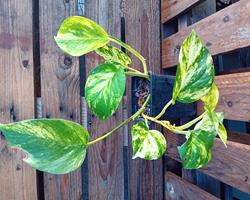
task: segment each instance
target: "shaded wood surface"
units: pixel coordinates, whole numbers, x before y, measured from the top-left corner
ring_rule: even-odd
[[[42,113],[43,117],[50,118],[63,118],[80,123],[80,98],[79,75],[79,62],[77,58],[73,58],[63,53],[57,46],[53,38],[56,34],[62,21],[68,16],[76,14],[76,1],[52,0],[44,0],[40,2],[40,38],[41,60],[41,87]],[[53,175],[45,173],[44,176],[44,191],[46,200],[51,200],[60,199],[64,200],[71,199],[82,199],[82,180],[81,169],[76,170],[76,171],[66,175]]]
[[[1,76],[0,81],[0,123],[7,123],[27,119],[34,118],[34,95],[33,72],[33,48],[32,41],[33,37],[32,32],[32,1],[28,0],[20,1],[18,0],[0,1],[0,72]],[[7,143],[2,135],[0,135],[0,199],[5,200],[36,200],[37,198],[36,171],[23,162],[22,158],[26,156],[18,150],[10,149],[7,145]]]
[[[162,0],[161,7],[161,23],[164,23],[179,15],[180,14],[185,11],[192,8],[194,6],[203,1],[204,0]]]
[[[140,0],[136,1],[132,0],[124,0],[122,6],[122,13],[125,18],[125,28],[126,42],[129,44],[139,52],[147,59],[147,63],[150,70],[156,73],[160,73],[161,69],[160,54],[160,6],[160,1],[148,1]],[[132,160],[131,134],[129,129],[129,152],[128,156],[129,168],[128,174],[129,178],[128,189],[128,198],[132,200],[137,199],[150,200],[155,199],[153,200],[163,199],[163,178],[164,180],[162,159],[155,161],[147,161],[140,159]],[[131,103],[130,99],[131,93],[131,82],[129,81],[127,85],[127,94],[129,115],[131,115]],[[142,70],[140,62],[134,59],[134,66],[138,67],[138,69]]]
[[[181,200],[179,199],[192,200],[196,199],[203,200],[219,200],[218,198],[208,193],[196,186],[183,179],[182,179],[176,175],[170,172],[166,172],[165,175],[165,199],[168,200]]]
[[[221,181],[227,184],[237,188],[243,192],[250,193],[250,183],[249,179],[250,175],[250,145],[241,144],[234,142],[228,141],[226,148],[220,140],[216,138],[213,150],[213,157],[209,164],[205,167],[198,170],[204,173]],[[180,161],[179,154],[178,156],[177,146],[181,145],[184,137],[180,136],[178,140],[174,135],[169,132],[165,131],[165,135],[166,135],[169,146],[167,153],[168,156],[176,160]]]
[[[193,29],[195,30],[203,42],[208,48],[213,56],[214,55],[226,52],[245,47],[250,46],[250,29],[249,31],[250,23],[250,11],[249,13],[250,6],[250,2],[247,0],[242,0],[198,22],[186,28],[167,38],[163,40],[162,45],[162,67],[165,68],[171,67],[177,65],[179,52],[180,47],[184,39],[191,31]]]
[[[215,81],[220,93],[220,96],[216,111],[220,111],[225,113],[224,114],[226,119],[245,121],[250,121],[250,108],[249,110],[250,104],[250,72],[246,72],[242,73],[238,73],[225,75],[216,76]],[[200,115],[203,111],[203,106],[201,102],[199,102],[198,107],[198,112]]]
[[[111,136],[104,140],[89,147],[88,156],[88,163],[89,175],[88,185],[89,199],[93,200],[100,199],[110,200],[115,199],[120,200],[124,200],[124,181],[123,150],[123,130],[121,129]],[[88,0],[86,3],[86,16],[97,22],[111,35],[120,39],[121,32],[120,9],[120,1],[118,0],[111,1],[107,0]],[[89,112],[88,116],[88,129],[91,134],[91,139],[96,138],[111,130],[119,124],[123,119],[122,105],[118,109],[112,117],[105,121],[100,120]],[[86,56],[86,66],[87,76],[92,68],[93,68],[104,61],[94,53],[91,53]]]

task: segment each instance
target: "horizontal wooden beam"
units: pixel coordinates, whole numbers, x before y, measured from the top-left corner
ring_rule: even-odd
[[[239,73],[217,76],[216,77],[215,81],[220,93],[220,96],[216,111],[223,111],[226,119],[244,121],[250,121],[250,72],[241,72],[243,73]],[[201,102],[200,101],[197,105],[197,111],[200,115],[203,111],[203,106]]]
[[[168,68],[177,65],[178,61],[179,50],[182,43],[185,37],[194,29],[208,48],[213,56],[215,55],[241,48],[250,46],[250,11],[250,0],[242,0],[238,2],[190,26],[163,40],[162,45],[162,68]]]
[[[162,0],[161,11],[161,22],[164,23],[168,21],[182,13],[187,10],[192,8],[194,6],[203,1],[204,0]]]
[[[165,199],[167,200],[172,199],[176,199],[195,200],[193,199],[205,200],[209,199],[210,200],[218,200],[218,198],[201,189],[195,185],[192,184],[188,182],[174,174],[170,172],[166,172],[165,175]]]
[[[227,149],[218,138],[216,140],[213,149],[213,156],[211,162],[205,167],[198,170],[202,172],[219,180],[220,181],[237,188],[243,192],[250,193],[250,145],[242,144],[230,141],[227,142]],[[175,160],[180,161],[178,153],[177,148],[185,139],[181,136],[177,136],[166,131],[165,130],[165,134],[169,145],[168,144],[167,156],[168,156]]]

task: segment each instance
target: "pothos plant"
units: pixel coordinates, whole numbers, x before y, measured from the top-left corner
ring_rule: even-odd
[[[180,51],[175,83],[173,90],[172,98],[157,116],[149,116],[144,112],[150,100],[150,94],[145,100],[143,104],[136,113],[121,123],[111,131],[96,139],[90,141],[90,136],[87,130],[77,123],[61,119],[35,119],[0,125],[0,130],[2,131],[11,147],[23,150],[28,156],[23,160],[38,170],[56,174],[63,174],[68,173],[80,167],[85,158],[87,149],[90,146],[106,138],[115,132],[120,128],[139,117],[144,118],[144,120],[134,124],[132,127],[132,138],[133,158],[140,158],[148,160],[154,160],[159,158],[165,153],[167,146],[166,140],[162,133],[157,130],[150,130],[148,123],[150,121],[161,125],[169,130],[174,134],[180,134],[185,135],[186,139],[185,143],[178,147],[178,151],[185,169],[195,169],[206,165],[211,159],[211,150],[217,134],[226,146],[227,135],[225,127],[223,125],[223,113],[219,113],[214,111],[218,101],[219,93],[214,81],[214,68],[211,55],[193,30],[184,41],[181,47]],[[116,38],[111,36],[100,26],[89,19],[78,16],[73,16],[64,20],[55,39],[58,46],[65,52],[73,56],[80,56],[93,51],[103,57],[105,61],[90,72],[85,85],[85,95],[87,104],[91,111],[102,120],[109,118],[117,109],[122,99],[125,89],[127,76],[136,76],[150,80],[148,72],[146,60],[143,56],[130,46]],[[160,119],[167,109],[177,101],[184,103],[191,103],[199,100],[203,101],[204,105],[204,113],[193,120],[181,126],[172,125],[169,121],[164,121]],[[143,72],[131,67],[132,61],[130,57],[118,48],[110,44],[110,43],[121,46],[140,60],[143,66]]]

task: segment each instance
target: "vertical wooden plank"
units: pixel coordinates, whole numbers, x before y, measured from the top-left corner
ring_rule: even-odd
[[[79,58],[73,58],[63,53],[56,45],[53,37],[55,36],[61,23],[67,16],[76,15],[77,1],[73,0],[68,1],[62,0],[41,0],[39,5],[40,9],[40,38],[41,60],[41,87],[42,109],[43,117],[50,118],[54,117],[72,120],[80,123],[80,109],[81,105],[80,100],[79,71]],[[81,169],[76,170],[76,171],[66,175],[58,175],[44,174],[45,196],[45,200],[66,199],[82,199],[82,192]]]
[[[33,65],[33,46],[32,42],[33,38],[32,31],[32,0],[26,0],[20,1],[18,0],[0,1],[0,72],[1,76],[0,81],[0,122],[5,123],[22,120],[23,119],[34,118],[34,100]],[[22,159],[25,155],[18,150],[10,149],[7,145],[4,137],[0,135],[0,199],[5,200],[33,200],[37,199],[36,177],[36,171],[25,164]]]
[[[160,10],[160,1],[147,1],[139,0],[135,1],[131,0],[123,0],[123,11],[125,19],[125,24],[126,42],[136,49],[147,59],[147,63],[151,71],[156,73],[160,73],[160,68],[161,64],[160,57]],[[163,180],[164,182],[162,159],[155,161],[146,161],[139,159],[132,160],[131,138],[130,137],[129,146],[129,189],[129,199],[135,199],[152,200],[163,199]],[[134,60],[134,66],[136,66],[142,70],[140,62],[138,60]],[[129,82],[127,92],[128,100],[130,99],[131,87]],[[131,108],[130,101],[128,101],[128,108]],[[131,114],[131,111],[128,112]]]
[[[110,137],[89,147],[88,156],[89,182],[89,199],[107,199],[114,200],[112,199],[123,200],[124,198],[124,178],[123,169],[124,171],[123,162],[123,130],[120,129]],[[100,24],[111,35],[120,38],[121,34],[120,5],[120,0],[88,0],[85,2],[86,6],[86,16]],[[89,112],[88,123],[89,124],[88,128],[91,134],[92,139],[102,135],[116,126],[123,120],[122,106],[120,106],[114,115],[109,119],[105,121],[100,120]],[[88,75],[91,69],[103,61],[95,53],[91,53],[86,56],[86,70]]]

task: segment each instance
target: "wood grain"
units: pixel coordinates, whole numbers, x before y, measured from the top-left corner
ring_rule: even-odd
[[[249,179],[250,175],[250,146],[248,145],[238,143],[230,141],[227,142],[227,149],[218,138],[216,140],[213,149],[213,157],[210,163],[205,167],[198,170],[204,173],[221,181],[227,184],[237,188],[243,192],[250,193],[250,183]],[[176,160],[180,161],[180,159],[177,151],[177,147],[181,144],[180,140],[184,140],[183,136],[179,141],[170,133],[166,131],[166,135],[169,146],[167,153],[168,156]]]
[[[91,146],[88,153],[89,182],[89,199],[93,200],[100,199],[110,199],[124,200],[124,177],[123,154],[123,130],[121,129],[111,136],[104,140]],[[86,2],[86,16],[97,22],[111,35],[120,39],[121,32],[120,9],[120,1],[118,0],[111,1],[107,0],[90,0]],[[89,124],[88,128],[91,134],[92,139],[96,138],[102,135],[118,125],[123,119],[122,105],[120,106],[113,116],[109,119],[105,121],[100,120],[89,112],[88,122]],[[94,53],[91,53],[86,56],[86,66],[87,76],[92,68],[104,61]]]
[[[52,0],[44,0],[40,2],[40,38],[41,60],[41,87],[42,109],[43,117],[49,118],[52,117],[63,118],[75,121],[80,123],[80,109],[81,105],[80,100],[79,71],[79,61],[77,58],[73,58],[63,53],[56,45],[53,37],[55,36],[62,21],[68,16],[76,14],[76,1]],[[64,200],[69,199],[82,199],[82,190],[81,169],[76,171],[66,175],[53,175],[45,173],[44,176],[44,191],[46,200],[50,200],[60,199]]]
[[[170,172],[166,172],[165,175],[165,199],[168,200],[181,200],[179,199],[192,200],[196,199],[203,200],[219,200],[218,198],[210,194],[196,186],[181,178]]]
[[[161,69],[160,54],[160,6],[160,1],[128,0],[124,0],[122,6],[122,12],[125,18],[125,24],[126,42],[140,52],[147,60],[148,66],[152,72],[160,73]],[[129,164],[129,186],[128,190],[129,199],[134,199],[153,200],[163,199],[163,187],[162,183],[164,178],[163,171],[162,159],[155,161],[146,161],[139,159],[132,160],[131,138],[129,138],[129,156],[128,160]],[[131,97],[131,82],[129,81],[127,85],[127,94],[129,115],[131,115]],[[142,70],[141,64],[138,60],[134,59],[134,66],[138,67],[138,69]],[[131,137],[130,133],[128,137]]]
[[[32,1],[28,0],[20,1],[18,0],[0,1],[0,76],[0,123],[7,123],[27,119],[34,118],[35,113],[34,104],[33,63],[33,46],[32,41],[33,37],[32,32]],[[36,200],[37,196],[36,171],[23,162],[22,159],[25,155],[18,150],[10,149],[7,145],[7,143],[2,135],[0,135],[0,199],[5,200]]]
[[[199,3],[203,2],[201,1],[203,0],[162,0],[161,7],[161,23],[164,23],[168,21],[177,16],[185,11],[189,10],[190,9]]]
[[[184,39],[191,31],[193,29],[195,30],[203,42],[207,47],[210,51],[212,55],[216,55],[222,53],[231,51],[237,49],[250,46],[250,19],[250,11],[249,13],[250,6],[250,2],[247,0],[242,0],[198,22],[186,28],[167,38],[163,40],[162,45],[162,67],[165,68],[171,67],[177,65],[178,61],[179,50],[182,43]]]
[[[220,93],[220,96],[216,111],[224,112],[225,118],[227,119],[245,121],[250,121],[250,108],[249,110],[250,104],[250,72],[242,72],[244,73],[239,73],[224,75],[216,76],[215,81]],[[198,108],[198,112],[200,115],[203,111],[203,106],[201,102],[199,102],[197,106]]]

